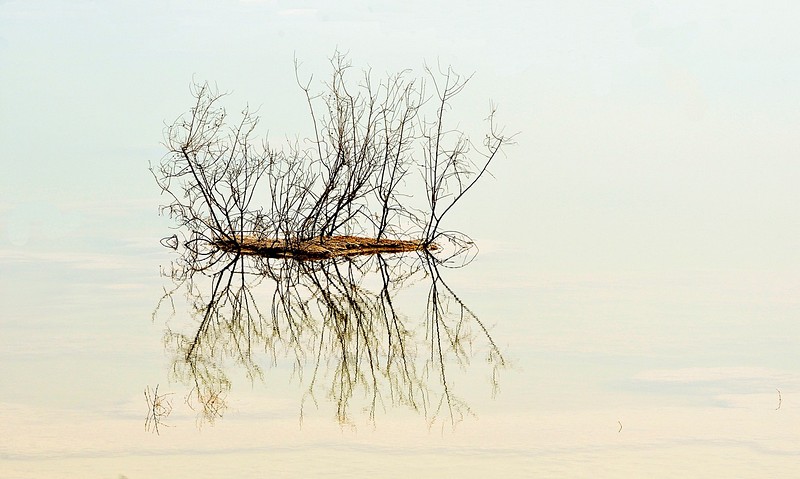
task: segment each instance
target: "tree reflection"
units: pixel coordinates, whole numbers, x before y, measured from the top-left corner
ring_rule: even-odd
[[[410,254],[370,255],[310,261],[262,257],[214,250],[203,254],[184,255],[167,273],[175,282],[174,289],[164,295],[154,315],[181,290],[190,301],[193,322],[178,330],[168,326],[164,342],[174,353],[173,376],[192,387],[187,402],[198,411],[200,420],[211,423],[223,416],[232,382],[225,370],[233,366],[243,369],[251,380],[264,380],[264,358],[271,367],[287,357],[304,389],[300,407],[301,421],[305,408],[323,398],[334,403],[336,420],[343,424],[353,423],[353,410],[365,410],[372,422],[376,412],[389,406],[404,406],[422,413],[431,424],[443,417],[455,424],[470,412],[469,405],[454,392],[447,377],[451,367],[466,368],[473,356],[473,348],[485,349],[492,373],[492,386],[496,388],[496,373],[506,362],[484,324],[444,281],[440,271],[452,263],[452,257],[445,262],[424,251]],[[426,311],[415,320],[398,310],[397,293],[411,284],[428,288]]]

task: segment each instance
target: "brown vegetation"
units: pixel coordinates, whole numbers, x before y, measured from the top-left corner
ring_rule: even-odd
[[[385,253],[392,253],[416,251],[431,251],[440,248],[435,243],[427,244],[423,241],[417,240],[404,240],[381,238],[381,239],[352,236],[341,236],[319,237],[308,240],[289,241],[281,239],[262,239],[252,236],[246,236],[232,240],[219,240],[214,244],[224,251],[243,254],[256,255],[268,258],[291,258],[299,260],[317,260],[338,257]]]
[[[174,220],[179,231],[167,243],[171,248],[185,247],[186,261],[202,271],[216,263],[220,251],[282,258],[315,259],[399,251],[440,250],[433,244],[452,246],[443,262],[475,249],[468,236],[445,227],[448,214],[486,173],[490,164],[513,139],[496,126],[494,106],[490,108],[483,140],[475,143],[449,117],[452,101],[470,81],[449,68],[436,71],[426,68],[426,78],[412,79],[406,71],[377,81],[367,69],[354,81],[350,79],[352,69],[348,60],[337,52],[331,60],[333,74],[321,92],[312,91],[311,81],[297,81],[306,100],[313,136],[280,147],[255,139],[259,119],[246,108],[233,123],[222,103],[225,95],[208,83],[193,84],[194,107],[165,129],[165,145],[169,153],[150,169],[167,200],[160,210]]]

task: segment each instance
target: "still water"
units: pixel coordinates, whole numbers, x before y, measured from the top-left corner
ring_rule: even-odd
[[[378,329],[373,343],[347,342],[347,333],[329,342],[319,320],[308,319],[297,348],[268,334],[237,336],[226,322],[203,333],[216,354],[187,363],[186,338],[197,339],[200,320],[191,316],[184,290],[153,314],[161,297],[176,284],[159,273],[175,256],[157,242],[163,224],[113,222],[114,212],[86,208],[81,224],[114,223],[116,234],[97,238],[73,230],[56,246],[33,236],[21,237],[3,251],[3,293],[0,467],[1,477],[250,477],[324,474],[438,477],[532,476],[674,477],[681,474],[747,477],[781,476],[797,469],[800,451],[800,377],[796,361],[797,278],[776,273],[714,270],[600,271],[559,275],[538,269],[524,242],[489,236],[476,239],[482,251],[468,267],[440,271],[447,323],[469,330],[456,355],[448,339],[431,340],[430,273],[395,283],[394,305],[407,331],[405,348],[416,374],[410,377],[398,366],[390,374],[373,376],[361,369],[363,380],[347,393],[342,356],[364,366],[373,352],[383,362],[390,352]],[[264,280],[248,289],[253,306],[268,316],[275,306],[272,285]],[[364,298],[379,298],[384,284],[380,274],[356,274]],[[199,361],[219,381],[205,395],[219,401],[199,402],[203,374],[192,374]],[[131,219],[152,217],[153,206],[145,200],[119,205]],[[162,399],[157,433],[150,414],[155,397]],[[392,259],[396,272],[416,261],[413,253],[403,261]],[[461,306],[462,302],[486,328],[486,333]],[[435,351],[444,344],[440,371]],[[446,395],[440,372],[447,370]],[[282,338],[292,333],[282,324]]]

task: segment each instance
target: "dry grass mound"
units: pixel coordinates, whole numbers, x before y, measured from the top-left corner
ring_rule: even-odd
[[[282,239],[261,239],[246,235],[243,239],[217,241],[215,245],[224,251],[237,252],[241,254],[256,255],[269,258],[293,258],[299,260],[318,260],[336,257],[388,253],[392,253],[439,249],[436,244],[425,245],[423,241],[415,240],[380,239],[351,236],[341,236],[319,237],[303,241],[289,241]]]

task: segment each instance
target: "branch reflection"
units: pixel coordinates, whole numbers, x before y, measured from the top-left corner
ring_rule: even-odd
[[[497,386],[497,371],[507,364],[484,323],[445,282],[440,270],[448,265],[429,253],[374,255],[307,261],[279,259],[217,251],[183,256],[167,274],[176,284],[160,301],[154,315],[181,290],[191,302],[192,322],[178,330],[168,326],[164,344],[174,352],[173,375],[192,389],[186,402],[198,411],[200,420],[211,423],[223,416],[232,382],[225,370],[233,365],[244,370],[250,380],[264,380],[264,357],[272,367],[278,365],[279,359],[291,361],[304,390],[300,406],[301,421],[305,408],[323,398],[334,403],[336,420],[343,424],[353,423],[353,411],[365,411],[373,422],[376,412],[389,406],[403,406],[422,413],[431,425],[440,418],[455,423],[471,412],[467,403],[452,389],[448,376],[453,367],[466,369],[476,350],[484,351],[491,371],[493,393]],[[413,284],[416,289],[427,286],[426,307],[415,319],[399,310],[397,294]]]

